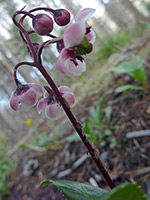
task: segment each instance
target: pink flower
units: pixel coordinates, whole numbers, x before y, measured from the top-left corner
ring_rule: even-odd
[[[64,42],[64,46],[67,48],[73,47],[81,43],[83,39],[86,34],[86,27],[85,23],[88,18],[95,12],[95,9],[87,8],[84,9],[78,12],[76,16],[75,17],[75,23],[71,25],[65,30],[63,38]]]
[[[12,94],[10,100],[10,105],[12,109],[16,111],[20,111],[20,104],[23,104],[27,106],[32,106],[36,104],[37,100],[39,95],[42,95],[43,91],[42,92],[42,87],[38,84],[33,83],[29,83],[24,85],[19,84],[17,88]]]
[[[69,76],[73,74],[73,75],[78,76],[82,74],[82,72],[85,72],[86,70],[86,66],[85,61],[81,58],[83,57],[79,57],[82,59],[77,59],[76,56],[75,56],[73,51],[69,50],[64,48],[61,52],[61,53],[57,61],[57,66],[60,71],[64,74],[68,76]]]
[[[95,10],[90,8],[88,8],[81,10],[75,17],[75,23],[71,25],[65,30],[63,38],[64,46],[64,47],[61,51],[57,61],[57,65],[60,71],[64,74],[68,76],[73,75],[78,76],[82,74],[82,73],[86,71],[86,65],[82,56],[80,55],[86,54],[86,47],[83,47],[83,49],[82,53],[80,52],[77,56],[77,52],[78,48],[77,45],[81,44],[85,36],[88,39],[89,43],[87,41],[87,44],[91,43],[92,44],[93,44],[95,40],[95,35],[94,31],[92,31],[90,27],[86,27],[85,23],[88,18],[93,14]]]
[[[61,115],[61,108],[59,104],[57,102],[54,95],[53,96],[51,95],[46,91],[45,90],[44,97],[44,98],[39,101],[37,105],[37,108],[39,115],[44,107],[45,109],[45,113],[47,117],[53,120],[57,120]],[[69,106],[73,106],[75,102],[75,99],[73,94],[70,88],[66,86],[62,86],[58,88],[58,89],[62,96],[66,101],[69,105]]]

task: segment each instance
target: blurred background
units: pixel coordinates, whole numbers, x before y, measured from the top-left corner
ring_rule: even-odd
[[[10,140],[12,144],[21,138],[24,133],[24,128],[26,131],[26,120],[32,118],[36,115],[36,108],[31,112],[26,109],[17,114],[9,108],[9,101],[12,91],[15,90],[15,85],[12,74],[13,67],[19,62],[25,60],[31,60],[19,36],[17,29],[12,22],[11,16],[15,11],[21,9],[25,4],[27,10],[39,6],[45,6],[55,8],[65,8],[69,10],[73,19],[76,13],[81,9],[85,7],[90,7],[96,9],[94,16],[89,21],[89,23],[93,28],[97,36],[96,43],[94,50],[96,53],[104,43],[104,39],[113,35],[120,30],[120,38],[115,39],[123,43],[124,46],[129,35],[122,33],[130,28],[133,28],[135,24],[140,24],[142,28],[147,24],[150,18],[150,4],[148,0],[102,0],[94,0],[88,1],[80,0],[63,0],[61,1],[57,0],[53,1],[39,0],[34,1],[22,0],[0,0],[0,71],[1,69],[0,78],[0,133],[4,133],[6,137]],[[65,84],[68,85],[72,85],[73,90],[82,85],[82,79],[90,77],[90,71],[96,69],[96,62],[101,61],[102,54],[97,55],[93,54],[87,57],[89,66],[88,73],[77,80],[76,78],[63,76],[58,70],[56,66],[56,60],[58,55],[53,44],[44,52],[44,64],[56,82],[58,86]],[[19,78],[23,83],[30,82],[36,82],[44,85],[44,80],[38,71],[33,68],[25,67],[21,67],[19,71]],[[63,30],[55,26],[54,32],[57,32],[57,35],[61,35]],[[106,53],[108,57],[112,52],[118,50],[114,48],[113,50],[108,49]],[[34,35],[32,39],[34,41],[41,40]],[[138,28],[134,34],[139,30]],[[91,62],[95,60],[94,64]],[[29,26],[30,22],[27,21]]]
[[[96,34],[96,41],[93,52],[86,57],[87,68],[87,72],[80,77],[66,77],[60,73],[56,66],[56,62],[58,55],[54,44],[44,49],[43,60],[44,65],[56,83],[57,86],[66,85],[71,87],[75,94],[77,105],[84,97],[95,93],[108,83],[109,74],[103,65],[107,62],[111,65],[115,65],[116,57],[109,57],[117,52],[118,52],[130,42],[135,40],[145,30],[150,29],[150,4],[149,0],[78,0],[31,0],[0,0],[0,151],[4,153],[0,155],[2,158],[6,155],[12,156],[17,151],[18,147],[23,146],[29,138],[31,138],[34,131],[36,130],[37,137],[40,137],[38,133],[43,132],[43,137],[46,141],[50,131],[54,129],[55,125],[61,121],[56,122],[52,122],[46,119],[45,115],[39,116],[35,107],[30,109],[22,108],[20,113],[17,113],[10,108],[9,101],[12,91],[16,88],[12,73],[13,68],[19,61],[30,61],[31,59],[19,36],[18,30],[12,22],[12,16],[15,11],[20,9],[26,5],[25,10],[29,10],[35,7],[44,6],[42,7],[61,8],[66,8],[71,14],[71,20],[72,22],[77,12],[83,8],[88,7],[96,9],[96,11],[92,18],[88,20],[88,24],[91,25]],[[33,68],[24,66],[19,69],[19,80],[23,83],[34,82],[42,85],[46,85],[45,81],[39,72]],[[64,29],[55,25],[53,33],[59,36],[63,34]],[[32,41],[37,41],[41,42],[47,38],[42,38],[42,39],[34,34],[32,34]],[[28,146],[29,148],[34,149],[34,140],[32,140]],[[41,151],[39,142],[43,140],[39,138],[37,151]],[[26,25],[30,27],[31,23],[28,19],[25,21]],[[57,141],[54,141],[54,146],[57,146]]]

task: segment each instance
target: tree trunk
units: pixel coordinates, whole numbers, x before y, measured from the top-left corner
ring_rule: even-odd
[[[126,8],[127,9],[133,14],[136,20],[136,21],[140,21],[145,23],[149,23],[149,20],[140,12],[138,10],[133,4],[130,0],[120,0],[121,2]]]
[[[117,1],[116,0],[112,0],[107,4],[104,3],[103,0],[100,0],[100,1],[105,7],[106,12],[111,19],[122,29],[125,30],[128,28],[129,24],[129,23],[125,14],[123,14],[125,13],[120,11],[120,7]]]
[[[75,16],[76,15],[78,11],[80,11],[82,7],[78,4],[75,4],[73,0],[62,0],[63,4],[65,5],[69,12],[70,12]]]

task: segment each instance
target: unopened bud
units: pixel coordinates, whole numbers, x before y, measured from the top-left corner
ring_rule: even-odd
[[[37,15],[33,17],[32,24],[33,27],[35,32],[39,35],[46,35],[50,33],[53,29],[53,20],[48,15],[44,14],[37,14]]]
[[[57,9],[53,12],[54,16],[54,19],[56,23],[60,26],[64,26],[68,24],[70,21],[70,14],[67,10],[63,9]]]

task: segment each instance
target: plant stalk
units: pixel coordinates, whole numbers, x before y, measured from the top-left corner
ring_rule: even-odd
[[[79,135],[84,144],[88,150],[88,151],[92,157],[100,171],[104,178],[107,183],[111,189],[115,187],[115,185],[112,180],[100,158],[99,152],[92,144],[88,139],[87,136],[86,136],[81,124],[77,120],[73,114],[68,106],[68,105],[64,99],[61,95],[56,86],[54,82],[45,69],[42,65],[40,66],[38,66],[38,68],[43,76],[44,76],[47,81],[57,97],[63,108],[69,119],[73,125],[75,129]]]
[[[28,47],[29,47],[33,57],[34,61],[33,63],[26,62],[18,63],[14,70],[14,77],[17,85],[19,82],[16,76],[16,71],[20,65],[21,66],[23,64],[27,64],[31,66],[31,65],[38,68],[38,69],[47,81],[54,92],[57,98],[61,104],[66,114],[73,125],[75,129],[79,135],[84,144],[88,150],[88,151],[92,157],[100,171],[110,188],[114,188],[115,186],[112,180],[102,162],[98,151],[91,143],[86,136],[82,126],[77,120],[70,109],[70,108],[68,105],[68,104],[62,96],[56,86],[54,82],[43,66],[42,63],[40,56],[44,47],[45,46],[43,45],[48,43],[43,43],[40,48],[38,53],[36,52],[32,43],[29,36],[29,32],[24,29],[21,24],[16,21],[16,19],[15,19],[18,14],[24,14],[24,17],[22,18],[22,22],[23,20],[26,15],[30,16],[32,19],[32,14],[28,12],[24,12],[23,9],[21,11],[17,12],[13,15],[13,21],[14,23],[24,35],[25,39],[26,39],[25,42],[27,42]],[[55,38],[49,43],[57,42],[61,40],[60,38]],[[34,9],[30,11],[34,11]]]

